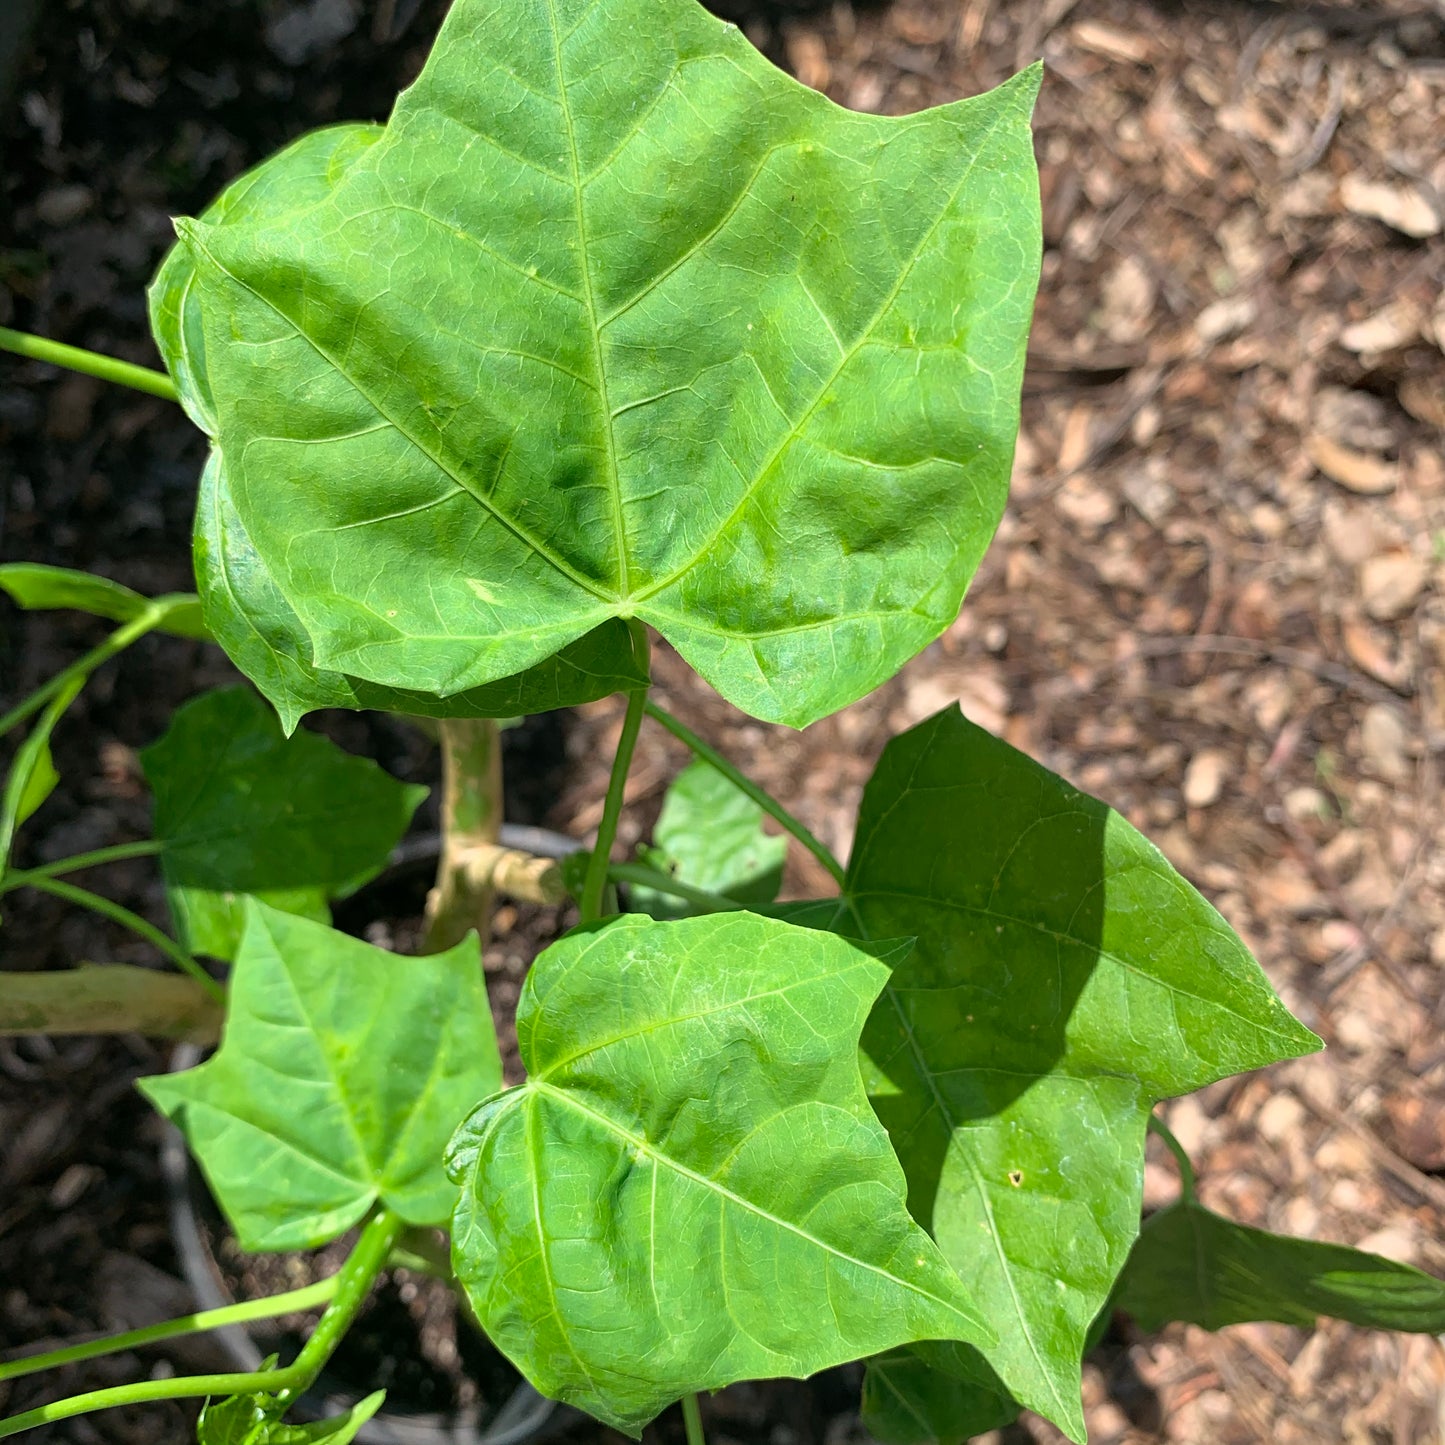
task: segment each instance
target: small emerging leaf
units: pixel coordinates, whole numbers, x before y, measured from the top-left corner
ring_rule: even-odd
[[[786,839],[765,833],[761,823],[765,813],[716,768],[699,759],[688,765],[669,787],[654,833],[657,856],[649,856],[648,863],[695,887],[750,905],[769,904],[777,895],[786,853]],[[641,887],[630,889],[633,908],[659,919],[686,916],[690,911],[685,901]]]
[[[1154,1215],[1145,1223],[1121,1278],[1114,1302],[1148,1332],[1172,1321],[1189,1322],[1210,1330],[1253,1321],[1271,1321],[1312,1329],[1321,1315],[1338,1318],[1366,1328],[1438,1334],[1445,1330],[1445,1282],[1410,1266],[1344,1246],[1278,1235],[1234,1223],[1187,1199]]]
[[[14,755],[0,797],[0,877],[4,874],[8,866],[16,830],[46,799],[58,781],[50,748],[50,738],[59,719],[84,686],[85,678],[76,678],[52,698]]]
[[[153,600],[111,580],[79,571],[40,564],[16,563],[0,565],[0,587],[16,604],[28,610],[51,609],[74,609],[118,622],[130,622],[153,606],[164,612],[156,630],[182,637],[205,640],[210,636],[202,619],[198,598],[178,593]]]
[[[468,1108],[500,1087],[500,1065],[475,934],[445,953],[404,958],[251,900],[231,984],[228,1015],[220,1048],[208,1062],[186,1072],[143,1079],[139,1087],[184,1133],[243,1248],[254,1251],[314,1248],[339,1236],[379,1201],[417,1226],[443,1224],[457,1197],[441,1166],[446,1140]]]
[[[49,797],[59,782],[59,776],[55,768],[49,741],[45,740],[42,744],[19,796],[15,822],[17,827],[25,822]]]
[[[427,790],[398,782],[369,760],[347,754],[324,737],[303,731],[286,739],[273,712],[249,688],[237,687],[207,693],[178,709],[166,734],[142,754],[142,764],[155,796],[154,834],[163,845],[162,864],[177,929],[190,950],[229,960],[239,940],[245,898],[251,895],[297,915],[329,922],[328,901],[348,895],[383,867]]]
[[[274,1396],[262,1393],[234,1396],[218,1401],[207,1401],[197,1420],[197,1445],[323,1445],[350,1445],[367,1421],[375,1415],[385,1398],[385,1391],[379,1390],[367,1396],[342,1414],[303,1424],[288,1423],[276,1417],[285,1408]]]
[[[665,924],[628,916],[566,937],[539,956],[524,987],[516,1022],[527,1083],[482,1103],[452,1141],[450,1168],[463,1187],[453,1226],[453,1262],[485,1330],[538,1388],[633,1434],[678,1396],[748,1378],[800,1375],[921,1337],[991,1340],[968,1291],[906,1212],[902,1172],[863,1092],[857,1059],[858,1031],[889,966],[841,939],[734,912]]]

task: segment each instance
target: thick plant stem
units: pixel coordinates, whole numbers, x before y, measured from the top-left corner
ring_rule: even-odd
[[[171,401],[179,401],[178,391],[169,376],[162,372],[34,335],[0,327],[0,350],[120,384]]]
[[[492,719],[444,719],[439,726],[443,773],[443,788],[441,805],[442,845],[436,884],[428,896],[422,953],[436,953],[454,946],[473,928],[486,940],[492,895],[490,876],[468,865],[480,850],[494,848],[501,829],[503,806],[500,729]]]
[[[610,862],[610,853],[624,801],[626,780],[634,752],[647,699],[647,689],[639,689],[629,695],[617,752],[614,760],[595,846],[589,860],[580,901],[580,920],[585,924],[601,918]],[[645,631],[636,621],[629,623],[634,633],[634,642],[643,657],[647,656],[648,644]]]
[[[1148,1129],[1161,1139],[1173,1156],[1179,1169],[1181,1180],[1181,1195],[1185,1202],[1193,1202],[1197,1196],[1197,1182],[1192,1162],[1182,1144],[1158,1117],[1152,1114],[1148,1117]]]
[[[698,1399],[696,1393],[689,1393],[683,1397],[681,1402],[686,1433],[687,1445],[706,1445],[706,1439],[702,1424]]]
[[[140,916],[106,898],[61,880],[33,874],[26,875],[28,885],[96,912],[129,929],[153,945],[193,979],[216,1000],[225,1000],[225,989],[207,974],[197,961],[177,943]]]
[[[304,1287],[262,1299],[242,1302],[105,1337],[0,1364],[0,1382],[55,1368],[137,1348],[175,1338],[310,1309],[326,1304],[336,1293],[339,1276],[332,1276]]]
[[[0,1036],[140,1033],[147,1036],[205,1044],[218,1040],[224,1013],[221,1003],[191,978],[157,970],[120,964],[84,964],[68,971],[0,972]]]
[[[145,1381],[85,1393],[0,1421],[0,1440],[46,1424],[112,1407],[169,1399],[199,1398],[247,1393],[272,1393],[284,1407],[310,1387],[350,1326],[405,1226],[395,1214],[383,1209],[374,1214],[335,1279],[335,1294],[296,1361],[283,1369]]]
[[[83,679],[109,659],[158,626],[164,620],[165,610],[158,608],[148,608],[112,633],[105,641],[57,674],[0,718],[0,737],[38,710],[76,679]]]
[[[845,879],[845,870],[833,853],[799,820],[682,722],[650,699],[646,702],[646,713],[684,743],[697,756],[720,772],[818,859],[823,866],[841,886]]]

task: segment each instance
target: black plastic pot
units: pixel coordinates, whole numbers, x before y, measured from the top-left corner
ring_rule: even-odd
[[[484,1422],[478,1410],[446,1414],[382,1411],[364,1425],[356,1438],[364,1445],[523,1445],[557,1429],[571,1412],[542,1396],[525,1379],[492,1417]],[[233,1304],[198,1216],[197,1201],[203,1186],[179,1129],[166,1125],[160,1152],[160,1168],[166,1187],[172,1236],[182,1271],[201,1311]],[[505,846],[560,860],[582,846],[563,835],[529,826],[503,825],[501,841]],[[241,1372],[256,1372],[264,1362],[262,1350],[243,1326],[235,1325],[215,1331],[213,1336]],[[392,870],[410,869],[439,854],[440,842],[435,834],[405,841],[393,855]],[[301,1398],[296,1413],[316,1419],[341,1413],[359,1398],[330,1394],[318,1389]],[[204,1055],[198,1046],[186,1044],[174,1050],[169,1068],[174,1072],[193,1067]]]

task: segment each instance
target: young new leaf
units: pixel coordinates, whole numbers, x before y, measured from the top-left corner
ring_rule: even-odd
[[[459,1117],[500,1086],[500,1064],[475,935],[443,954],[404,958],[251,900],[231,986],[229,1009],[221,1046],[212,1059],[189,1071],[141,1080],[142,1092],[182,1129],[242,1247],[252,1251],[319,1247],[356,1223],[379,1201],[411,1224],[444,1224],[457,1197],[442,1168],[443,1151]]]

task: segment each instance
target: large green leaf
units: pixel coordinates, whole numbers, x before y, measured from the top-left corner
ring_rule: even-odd
[[[154,835],[164,846],[162,863],[172,910],[182,938],[193,951],[230,959],[239,939],[245,896],[256,896],[286,911],[328,922],[328,900],[345,896],[383,867],[427,789],[398,782],[370,761],[344,752],[322,736],[303,731],[286,738],[271,710],[249,688],[235,687],[207,693],[178,709],[166,734],[141,756],[155,799]]]
[[[1187,1321],[1211,1330],[1249,1321],[1273,1321],[1311,1329],[1321,1315],[1335,1317],[1369,1328],[1439,1334],[1445,1330],[1445,1282],[1410,1266],[1343,1246],[1278,1235],[1234,1223],[1186,1199],[1152,1216],[1144,1225],[1121,1278],[1114,1303],[1146,1330],[1157,1330],[1170,1321]]]
[[[142,1079],[140,1088],[183,1131],[243,1249],[282,1250],[317,1247],[355,1225],[379,1201],[414,1225],[444,1224],[458,1194],[441,1167],[447,1139],[467,1109],[500,1086],[500,1066],[475,935],[443,954],[404,958],[251,900],[230,989],[228,1015],[219,1051],[191,1071]]]
[[[867,692],[948,625],[1002,511],[1014,442],[1024,345],[1040,257],[1038,198],[1028,123],[1037,69],[986,95],[905,118],[852,115],[784,76],[692,0],[456,0],[423,76],[400,98],[385,132],[353,127],[285,153],[226,216],[178,226],[190,270],[163,271],[156,336],[174,376],[224,456],[229,494],[257,557],[311,639],[315,667],[443,697],[532,668],[609,619],[637,617],[656,626],[724,695],[756,715],[801,725]]]
[[[700,759],[689,764],[669,786],[654,832],[655,847],[648,861],[688,884],[748,904],[770,903],[777,895],[786,854],[786,839],[763,832],[763,811],[714,766]],[[632,909],[660,918],[685,916],[689,906],[678,898],[635,886],[630,895]]]
[[[863,1035],[869,1092],[908,1173],[910,1208],[985,1305],[1001,1341],[983,1353],[1016,1398],[1082,1439],[1078,1370],[1086,1335],[1122,1267],[1138,1229],[1146,1121],[1152,1103],[1227,1075],[1312,1050],[1319,1042],[1290,1017],[1236,935],[1152,845],[1115,813],[949,708],[888,744],[865,793],[842,900],[791,915],[866,938],[916,936],[916,949],[888,983]]]
[[[122,623],[132,621],[151,608],[161,615],[156,630],[187,638],[208,639],[197,598],[189,594],[170,594],[153,600],[109,579],[71,569],[31,563],[0,564],[0,588],[19,606],[27,610],[74,609]]]
[[[609,620],[550,658],[520,674],[444,698],[369,682],[312,666],[310,639],[253,548],[231,501],[219,452],[213,452],[202,475],[196,516],[195,563],[207,621],[230,658],[274,705],[288,735],[307,712],[324,707],[377,710],[426,716],[512,718],[579,704],[646,684],[646,661],[635,656],[631,634],[621,620]]]
[[[869,1360],[862,1391],[862,1420],[870,1436],[886,1445],[955,1445],[1014,1421],[1021,1408],[974,1349],[940,1342],[922,1342],[897,1349]]]
[[[516,1026],[528,1083],[484,1102],[452,1141],[451,1168],[463,1187],[453,1227],[453,1262],[484,1328],[538,1388],[632,1434],[680,1395],[746,1378],[804,1374],[916,1338],[991,1339],[966,1288],[906,1212],[903,1174],[863,1092],[857,1053],[858,1030],[889,969],[868,953],[835,937],[742,913],[660,923],[632,916],[572,934],[539,957],[523,991]]]
[[[214,448],[201,478],[195,526],[195,567],[208,627],[230,657],[275,706],[288,735],[307,712],[323,707],[366,708],[439,717],[512,717],[574,705],[637,686],[646,679],[625,624],[614,618],[527,672],[443,699],[407,688],[383,686],[313,665],[313,643],[256,551],[230,497],[221,451]],[[342,168],[383,133],[378,126],[352,125],[315,131],[231,183],[203,213],[208,225],[232,224],[266,216],[278,206],[294,208],[323,199]],[[195,269],[188,249],[178,245],[167,255],[149,295],[152,324],[191,416],[210,433],[215,427]]]

